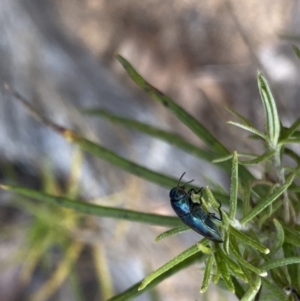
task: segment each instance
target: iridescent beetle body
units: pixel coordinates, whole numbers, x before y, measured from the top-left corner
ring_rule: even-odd
[[[203,236],[215,242],[223,242],[221,235],[218,228],[212,220],[222,221],[221,202],[218,210],[221,218],[216,217],[214,213],[208,213],[203,210],[202,206],[201,197],[200,198],[200,203],[196,203],[191,200],[191,195],[200,193],[200,196],[202,196],[201,192],[202,188],[198,191],[191,189],[187,192],[185,190],[185,185],[180,186],[178,182],[178,186],[171,189],[169,194],[172,208],[181,220],[185,224],[192,229]],[[179,181],[181,180],[185,173],[180,177]],[[189,181],[185,184],[192,182],[193,181]]]

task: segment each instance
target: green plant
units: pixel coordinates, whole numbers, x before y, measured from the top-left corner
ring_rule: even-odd
[[[296,223],[296,216],[300,210],[297,201],[299,197],[299,190],[294,180],[299,176],[300,156],[286,146],[290,143],[300,143],[299,118],[288,128],[282,126],[278,115],[275,101],[267,82],[262,73],[257,75],[259,89],[265,114],[266,127],[264,132],[256,129],[250,121],[231,109],[228,110],[241,121],[240,123],[231,121],[229,123],[250,132],[253,138],[261,140],[265,148],[264,154],[243,154],[236,151],[232,153],[213,136],[206,128],[171,99],[145,81],[129,63],[121,56],[116,53],[116,57],[136,84],[173,114],[206,144],[208,150],[199,148],[179,136],[136,121],[116,116],[104,110],[85,110],[84,113],[100,116],[114,122],[134,129],[172,144],[181,149],[208,162],[212,161],[231,176],[230,195],[205,188],[206,207],[210,205],[217,209],[216,198],[229,205],[229,212],[223,212],[224,220],[221,227],[224,237],[224,244],[213,243],[205,238],[183,252],[149,275],[143,280],[110,300],[127,300],[132,299],[176,272],[196,261],[205,263],[204,277],[200,291],[204,293],[211,281],[223,284],[241,300],[292,300],[300,290],[300,260],[298,248],[300,247],[300,228]],[[175,227],[156,238],[159,240],[183,231],[188,230],[177,217],[164,216],[116,208],[93,205],[72,199],[16,186],[1,185],[1,188],[24,196],[89,214],[157,225]],[[39,115],[31,105],[18,93],[11,91],[41,122],[84,150],[115,165],[120,168],[169,189],[176,185],[177,179],[155,172],[122,157],[100,145],[86,139],[73,131],[59,126]],[[264,165],[264,179],[257,179],[246,169],[250,165]],[[295,166],[283,166],[283,159],[287,155],[295,161]],[[290,297],[286,292],[286,286],[292,287]],[[236,219],[237,212],[243,217]],[[297,55],[300,51],[295,47]],[[246,160],[241,158],[251,158]]]
[[[2,229],[0,240],[5,243],[5,237],[12,237],[21,235],[22,239],[17,250],[0,262],[0,272],[15,266],[20,267],[19,280],[23,287],[29,286],[33,279],[38,279],[35,272],[38,267],[40,273],[47,278],[34,292],[29,292],[28,301],[43,301],[52,297],[66,282],[76,300],[84,300],[79,278],[79,272],[76,266],[84,250],[89,250],[91,254],[90,260],[94,264],[95,278],[101,288],[100,296],[105,299],[113,295],[112,285],[107,267],[104,248],[99,241],[84,238],[99,230],[93,216],[85,215],[70,209],[53,204],[37,203],[31,198],[27,198],[17,195],[13,195],[8,206],[24,212],[27,217],[25,222],[19,221],[12,226]],[[72,198],[77,198],[79,193],[83,154],[77,146],[73,152],[70,172],[64,184],[55,177],[51,162],[46,162],[41,169],[41,189],[48,194],[59,196],[63,195]],[[6,176],[12,182],[17,183],[17,177],[12,166],[8,166],[9,171]]]

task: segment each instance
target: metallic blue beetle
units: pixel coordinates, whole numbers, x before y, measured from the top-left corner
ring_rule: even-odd
[[[216,217],[215,213],[208,213],[202,209],[202,203],[201,199],[202,195],[202,187],[198,192],[191,188],[187,193],[185,190],[185,185],[192,182],[193,180],[190,181],[181,186],[179,184],[185,173],[183,173],[178,182],[177,187],[172,188],[169,194],[172,208],[182,221],[185,224],[198,233],[207,238],[215,242],[223,243],[223,241],[219,230],[213,221],[214,220],[218,221],[222,221],[221,203],[218,201],[220,205],[218,209],[220,218]],[[192,201],[191,196],[193,194],[197,194],[200,193],[200,203],[196,203]]]

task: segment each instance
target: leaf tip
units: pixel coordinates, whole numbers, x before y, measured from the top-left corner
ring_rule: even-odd
[[[266,271],[262,271],[259,275],[262,277],[267,277],[268,275],[268,273]]]
[[[123,57],[117,52],[113,52],[113,55],[116,59],[120,61],[120,59]]]
[[[257,70],[257,77],[264,77],[262,72],[259,70]]]
[[[146,283],[145,285],[144,280],[138,288],[138,292],[139,291],[143,290],[146,286]]]

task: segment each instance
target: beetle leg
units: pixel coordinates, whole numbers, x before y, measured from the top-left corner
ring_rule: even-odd
[[[213,219],[220,221],[221,221],[223,220],[222,215],[221,209],[220,209],[222,206],[221,202],[218,200],[217,200],[219,204],[218,211],[220,216],[219,218],[214,214],[216,213],[209,213],[209,216]]]
[[[197,210],[197,207],[200,207],[202,203],[199,203],[201,204],[192,201],[191,196],[189,199],[190,209],[191,207],[190,212],[196,211],[194,210]]]
[[[199,194],[200,192],[199,204],[201,207],[202,203],[202,193],[203,187],[201,188],[197,191],[195,189],[191,188],[188,192],[189,197],[191,198],[191,195],[194,194]]]

